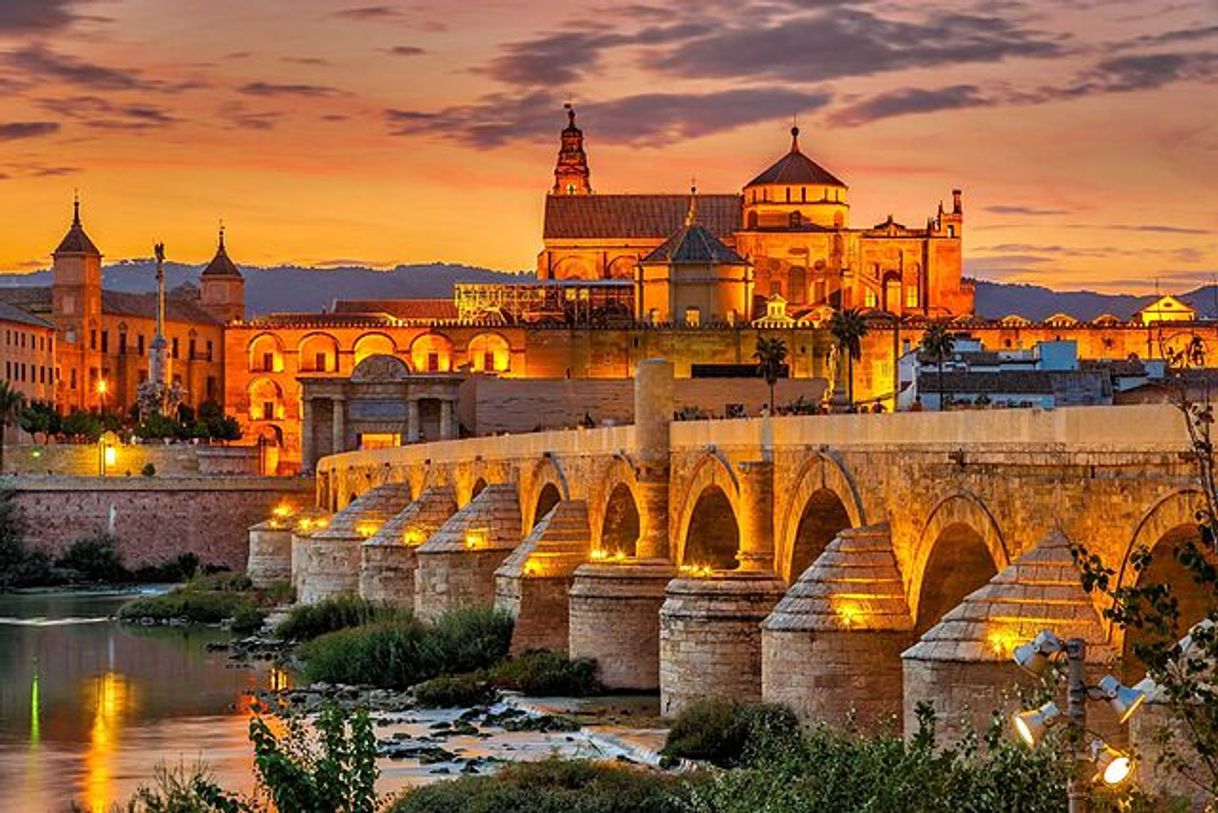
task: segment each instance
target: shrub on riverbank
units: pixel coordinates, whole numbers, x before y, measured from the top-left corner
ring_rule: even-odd
[[[373,602],[352,594],[343,594],[331,597],[311,605],[299,605],[292,607],[288,615],[275,629],[276,636],[284,640],[302,642],[308,641],[327,633],[382,621],[405,620],[411,615],[406,609]]]
[[[414,698],[420,706],[430,708],[469,708],[491,704],[497,699],[498,693],[489,683],[475,674],[451,676],[439,676],[416,685],[413,690]]]
[[[456,813],[480,811],[546,813],[677,813],[683,809],[681,802],[681,779],[652,771],[605,762],[547,759],[539,762],[510,764],[492,776],[465,777],[407,791],[389,806],[388,813]]]
[[[585,658],[571,659],[562,654],[546,650],[534,650],[500,662],[490,669],[488,676],[491,683],[498,688],[516,690],[532,696],[556,696],[579,697],[595,695],[604,691],[595,676],[595,661]]]
[[[379,622],[325,634],[303,645],[298,651],[306,680],[334,683],[365,684],[388,688],[406,688],[438,675],[468,673],[487,668],[506,656],[510,643],[513,621],[509,613],[488,608],[463,608],[447,612],[430,624],[411,618]]]
[[[267,615],[266,608],[275,605],[279,599],[279,591],[257,590],[246,575],[229,572],[220,572],[197,576],[185,584],[164,594],[139,598],[123,606],[119,612],[119,618],[126,622],[150,621],[160,623],[178,620],[193,624],[217,624],[227,620],[232,620],[234,630],[242,633],[254,632],[261,628]]]
[[[662,754],[668,757],[706,761],[721,767],[731,767],[751,761],[759,751],[787,749],[799,740],[799,721],[790,709],[778,704],[747,704],[725,698],[712,698],[693,703],[676,717],[669,732]]]

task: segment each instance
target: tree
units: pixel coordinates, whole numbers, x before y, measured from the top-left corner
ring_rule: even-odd
[[[7,381],[0,381],[0,474],[3,474],[3,465],[5,441],[5,436],[8,425],[17,419],[25,403],[24,397],[19,390],[11,387]]]
[[[1084,589],[1106,596],[1104,616],[1132,642],[1132,655],[1144,665],[1169,716],[1169,728],[1157,733],[1163,747],[1160,766],[1173,770],[1212,799],[1218,797],[1218,686],[1213,679],[1218,670],[1218,465],[1212,433],[1215,416],[1207,381],[1203,378],[1199,398],[1190,393],[1188,366],[1205,367],[1203,351],[1193,347],[1183,354],[1163,353],[1177,387],[1172,399],[1185,419],[1195,474],[1194,481],[1201,493],[1196,513],[1197,540],[1187,539],[1176,546],[1170,555],[1188,572],[1199,593],[1208,597],[1203,618],[1183,618],[1179,593],[1187,581],[1144,583],[1142,579],[1157,555],[1144,546],[1131,552],[1129,560],[1135,578],[1128,580],[1081,544],[1071,551],[1081,570]]]
[[[847,360],[847,393],[850,404],[854,405],[853,382],[853,363],[862,357],[861,341],[868,334],[868,326],[859,309],[847,309],[834,313],[830,325],[830,331]]]
[[[955,341],[944,322],[935,322],[929,326],[922,338],[920,346],[920,352],[934,359],[937,365],[937,389],[939,401],[939,407],[941,411],[946,407],[943,384],[943,362],[953,353],[955,346]]]
[[[30,401],[21,411],[19,418],[19,424],[22,430],[30,434],[32,440],[36,442],[38,433],[44,434],[44,440],[49,441],[50,436],[59,433],[61,423],[60,416],[51,403],[43,401]]]
[[[786,370],[787,347],[782,339],[767,339],[763,337],[758,337],[754,357],[758,362],[759,371],[769,387],[770,397],[770,414],[775,412],[775,386]]]

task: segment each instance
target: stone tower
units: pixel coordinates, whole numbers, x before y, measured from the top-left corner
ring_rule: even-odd
[[[80,201],[75,199],[73,220],[69,230],[53,254],[52,279],[52,317],[58,329],[59,345],[57,356],[60,366],[60,399],[66,406],[84,408],[100,404],[98,385],[102,375],[99,337],[102,309],[102,287],[101,254],[84,230],[80,215]]]
[[[575,125],[575,110],[569,103],[566,107],[569,125],[561,133],[561,145],[555,170],[555,184],[550,193],[557,195],[588,195],[592,193],[590,182],[590,173],[584,148],[582,130]]]
[[[201,304],[204,309],[220,321],[226,323],[244,319],[244,278],[227,254],[225,243],[224,226],[220,225],[218,247],[215,255],[201,275]]]

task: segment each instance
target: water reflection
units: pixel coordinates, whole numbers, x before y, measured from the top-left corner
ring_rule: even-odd
[[[141,784],[150,782],[157,762],[192,765],[203,757],[222,783],[237,790],[252,790],[252,756],[247,737],[249,708],[246,690],[287,680],[263,668],[232,668],[223,652],[208,652],[205,644],[227,638],[222,631],[128,627],[104,620],[128,597],[56,594],[32,596],[0,596],[0,811],[59,811],[74,800],[90,811],[107,811],[114,802],[125,800]]]

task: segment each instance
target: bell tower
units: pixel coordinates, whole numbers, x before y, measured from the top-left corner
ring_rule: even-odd
[[[575,111],[571,104],[565,104],[568,118],[568,126],[561,132],[561,145],[555,169],[555,182],[550,194],[559,195],[588,195],[592,193],[590,182],[590,172],[583,144],[583,132],[575,123]]]
[[[89,407],[100,403],[96,387],[102,376],[102,362],[98,344],[102,309],[102,256],[83,228],[80,212],[79,197],[74,200],[72,225],[53,254],[52,279],[52,316],[58,330],[57,356],[60,366],[61,402],[70,407]]]

